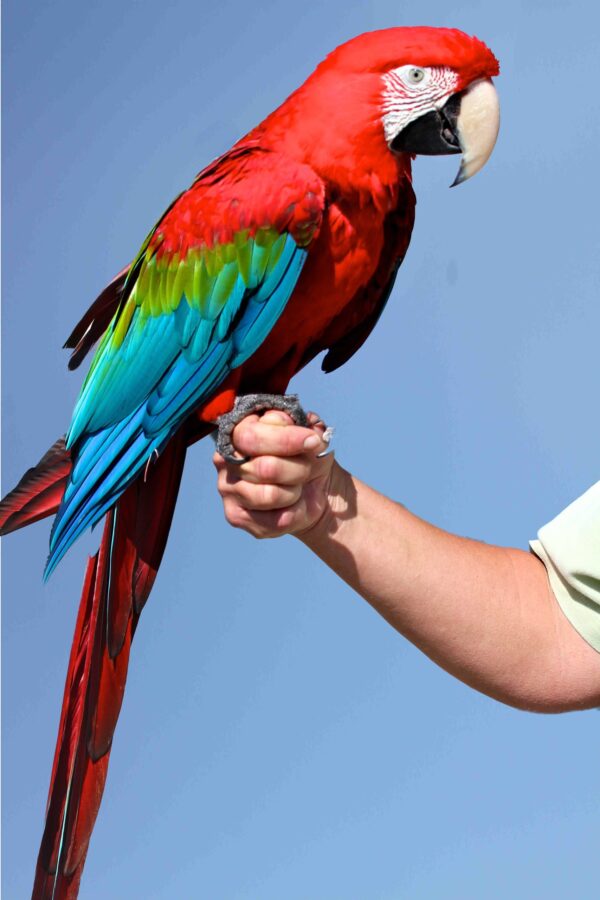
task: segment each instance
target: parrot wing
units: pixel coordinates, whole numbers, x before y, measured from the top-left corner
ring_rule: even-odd
[[[412,190],[407,189],[404,204],[387,215],[384,225],[384,239],[382,251],[377,268],[372,278],[355,299],[354,310],[356,321],[352,325],[351,314],[346,311],[341,319],[340,336],[332,343],[322,361],[321,368],[327,373],[334,371],[347,362],[362,346],[376,325],[387,303],[394,285],[397,273],[407,251],[414,224],[416,199]]]
[[[179,196],[146,239],[123,284],[119,308],[102,337],[76,405],[66,443],[73,454],[73,468],[51,535],[47,577],[82,530],[96,523],[155,454],[160,453],[172,435],[191,412],[212,396],[230,373],[248,359],[266,338],[288,302],[321,222],[324,205],[324,185],[309,167],[288,160],[285,156],[252,144],[238,146],[201,173],[189,190]]]

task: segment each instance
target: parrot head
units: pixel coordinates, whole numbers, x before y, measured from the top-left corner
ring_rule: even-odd
[[[477,39],[454,30],[417,28],[408,30],[403,56],[406,61],[386,69],[383,75],[382,121],[386,140],[391,151],[430,155],[462,153],[462,161],[453,186],[462,182],[478,172],[487,161],[494,147],[499,129],[499,102],[491,77],[499,72],[498,62],[489,49]]]
[[[399,27],[363,34],[343,44],[329,54],[299,90],[265,122],[270,126],[282,122],[296,144],[302,142],[306,151],[303,157],[318,170],[361,170],[382,173],[390,169],[390,158],[403,161],[409,169],[409,159],[416,155],[463,154],[459,170],[453,185],[463,182],[479,171],[491,155],[499,130],[499,102],[491,78],[499,73],[498,60],[483,42],[455,29],[424,27]]]

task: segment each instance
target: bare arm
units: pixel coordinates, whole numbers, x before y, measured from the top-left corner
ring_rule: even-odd
[[[315,456],[322,448],[319,425],[311,431],[292,426],[282,413],[268,412],[261,420],[250,416],[235,429],[235,446],[252,460],[240,467],[228,465],[215,455],[227,521],[261,538],[292,534],[302,541],[382,615],[394,627],[442,667],[471,686],[499,700],[519,708],[551,712],[600,706],[600,655],[583,640],[563,614],[551,590],[544,565],[534,555],[517,549],[496,547],[449,534],[424,521],[350,475],[329,456],[319,459]],[[310,437],[316,438],[317,447],[303,446]]]

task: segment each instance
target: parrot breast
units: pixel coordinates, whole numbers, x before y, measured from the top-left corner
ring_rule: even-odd
[[[283,314],[264,343],[242,369],[240,392],[263,390],[284,392],[292,376],[320,352],[329,348],[372,316],[408,247],[414,218],[415,199],[407,172],[390,191],[385,191],[385,201],[373,195],[371,201],[359,203],[356,196],[341,196],[327,204],[319,235],[312,247],[296,288]]]

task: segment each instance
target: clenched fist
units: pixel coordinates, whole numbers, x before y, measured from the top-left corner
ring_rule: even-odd
[[[309,531],[329,513],[332,473],[336,470],[343,472],[334,462],[333,454],[318,455],[327,452],[328,446],[323,437],[326,428],[314,413],[309,415],[309,427],[304,428],[294,425],[288,414],[272,410],[261,416],[249,415],[233,431],[233,443],[237,451],[250,460],[240,465],[228,463],[216,452],[213,459],[218,475],[218,489],[223,500],[226,519],[232,526],[243,529],[258,538],[269,538],[288,534],[301,535]]]

